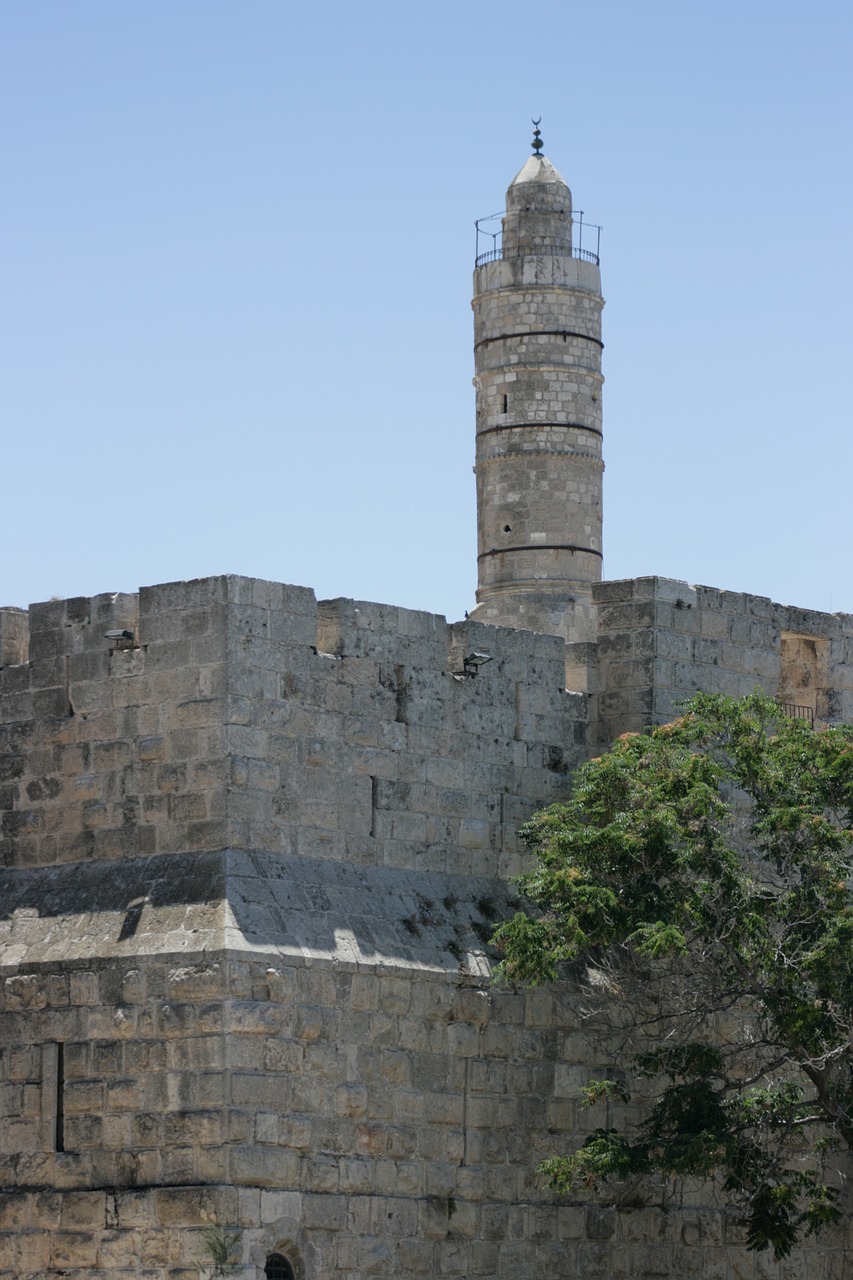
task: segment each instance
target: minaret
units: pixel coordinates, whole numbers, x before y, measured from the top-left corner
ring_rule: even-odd
[[[572,196],[567,184],[545,156],[537,126],[530,157],[507,190],[501,249],[478,260],[474,275],[477,506],[478,510],[478,591],[474,617],[483,622],[559,634],[572,643],[596,638],[591,585],[601,579],[602,543],[601,291],[598,255],[572,248]]]

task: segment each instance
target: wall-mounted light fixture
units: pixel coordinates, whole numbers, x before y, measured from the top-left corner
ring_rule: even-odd
[[[463,657],[463,668],[461,672],[452,672],[453,678],[457,680],[471,679],[475,678],[480,667],[493,660],[492,655],[481,652],[473,651]]]
[[[134,637],[134,633],[127,629],[116,629],[105,632],[103,637],[115,642],[117,649],[128,649],[133,647]]]

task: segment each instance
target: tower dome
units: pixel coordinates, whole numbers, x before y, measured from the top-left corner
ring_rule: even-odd
[[[503,220],[503,251],[538,245],[562,249],[571,254],[572,234],[572,198],[570,189],[560,174],[545,156],[531,155],[508,188],[506,198],[506,213]]]
[[[533,152],[508,188],[500,251],[474,266],[475,384],[477,395],[476,465],[478,510],[478,585],[475,615],[481,621],[562,635],[569,642],[586,642],[596,638],[592,585],[600,580],[602,560],[601,294],[598,258],[573,247],[572,197],[568,186],[551,162],[542,154],[537,128]]]

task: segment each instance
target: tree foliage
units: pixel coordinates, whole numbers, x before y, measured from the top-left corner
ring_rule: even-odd
[[[634,1123],[597,1129],[578,1150],[546,1161],[541,1170],[559,1191],[642,1175],[714,1179],[745,1217],[749,1247],[786,1255],[797,1241],[838,1217],[838,1175],[832,1172],[832,1152],[853,1146],[853,894],[850,889],[853,828],[853,730],[849,726],[814,729],[807,722],[786,718],[775,703],[756,695],[742,701],[697,695],[677,722],[619,739],[608,753],[580,768],[570,801],[541,812],[523,829],[537,866],[521,882],[532,907],[497,929],[504,977],[527,984],[553,980],[563,962],[572,962],[581,974],[605,976],[609,1003],[620,1001],[631,1013],[615,1079],[591,1082],[585,1101],[645,1096]]]

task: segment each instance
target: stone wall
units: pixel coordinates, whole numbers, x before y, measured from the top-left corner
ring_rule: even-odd
[[[555,1198],[534,1174],[535,1162],[607,1119],[579,1105],[579,1086],[610,1062],[615,1049],[591,1038],[571,987],[517,993],[460,973],[217,953],[202,957],[155,957],[42,970],[5,983],[1,1016],[8,1043],[3,1056],[7,1125],[26,1135],[26,1157],[16,1165],[19,1189],[0,1192],[0,1276],[7,1280],[62,1274],[73,1279],[190,1280],[205,1257],[203,1228],[215,1222],[240,1229],[241,1277],[261,1280],[265,1258],[275,1249],[290,1259],[299,1278],[395,1276],[515,1277],[520,1271],[543,1277],[647,1277],[681,1275],[724,1280],[800,1280],[803,1256],[780,1265],[746,1251],[739,1228],[714,1205],[698,1205],[681,1188],[644,1207],[635,1187],[621,1213],[608,1204]],[[841,1280],[848,1241],[847,1228],[807,1254],[811,1280]],[[55,1042],[64,1042],[64,1153],[52,1150],[56,1107]]]
[[[236,577],[33,606],[26,636],[30,660],[0,670],[3,865],[0,887],[2,965],[0,1171],[3,1219],[0,1276],[196,1276],[205,1221],[241,1226],[246,1276],[259,1276],[268,1248],[284,1246],[301,1275],[431,1274],[434,1267],[505,1275],[519,1253],[500,1225],[516,1206],[551,1202],[532,1188],[531,1142],[553,1122],[556,1031],[539,996],[504,995],[494,1029],[485,938],[513,901],[505,877],[522,867],[516,827],[542,801],[565,794],[572,770],[586,752],[585,700],[564,691],[561,641],[352,601],[315,602],[311,592]],[[474,677],[464,675],[464,657],[475,650],[491,658]]]
[[[697,691],[740,697],[759,689],[796,709],[809,710],[821,720],[853,720],[853,617],[845,614],[828,614],[775,604],[770,599],[654,577],[598,583],[592,591],[598,610],[597,668],[594,683],[597,699],[597,741],[603,747],[620,733],[675,718],[683,701]]]
[[[434,615],[345,600],[317,604],[310,590],[231,577],[142,589],[139,596],[107,596],[37,605],[30,610],[29,662],[0,669],[3,732],[2,857],[5,864],[28,865],[226,848],[263,849],[370,864],[486,874],[517,871],[515,828],[534,806],[560,792],[568,770],[585,751],[585,704],[565,691],[560,639],[463,623],[451,627]],[[492,660],[476,678],[456,679],[470,650],[488,650]],[[108,637],[125,629],[131,639]]]
[[[204,1230],[217,1223],[238,1231],[242,1280],[258,1280],[273,1249],[290,1259],[299,1280],[383,1276],[705,1276],[727,1280],[800,1280],[803,1256],[780,1267],[745,1251],[735,1222],[694,1196],[635,1190],[619,1212],[601,1200],[556,1198],[534,1173],[537,1160],[572,1145],[608,1117],[580,1106],[580,1087],[618,1060],[618,1044],[590,1031],[587,1003],[571,984],[524,992],[494,985],[487,939],[495,921],[514,909],[510,877],[524,865],[516,828],[537,807],[566,794],[572,771],[587,753],[588,713],[598,698],[610,719],[667,714],[665,700],[644,702],[632,672],[677,692],[693,670],[748,675],[742,631],[779,660],[772,633],[751,630],[763,615],[746,599],[651,579],[602,587],[603,642],[572,652],[589,673],[589,695],[565,693],[566,650],[560,639],[346,600],[317,603],[309,590],[227,577],[32,607],[27,628],[13,618],[17,661],[0,670],[0,808],[3,836],[0,905],[0,1279],[187,1280],[205,1275]],[[792,688],[825,671],[843,710],[847,621],[769,609],[766,625],[785,625]],[[839,1280],[848,1241],[845,1229],[807,1254],[812,1280]],[[824,665],[812,663],[808,627],[825,637]],[[492,659],[467,677],[464,658],[476,651]],[[681,635],[690,653],[663,655]],[[636,702],[607,701],[624,688]]]

